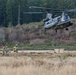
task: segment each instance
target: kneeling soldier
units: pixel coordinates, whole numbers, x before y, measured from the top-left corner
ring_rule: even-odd
[[[7,46],[3,46],[2,50],[3,52],[3,56],[8,55],[9,55],[9,48],[8,50]]]
[[[18,53],[18,44],[15,44],[17,45],[13,47],[13,51],[17,53]]]
[[[3,46],[2,51],[3,53],[2,54],[3,56],[6,55],[5,48],[5,46]]]

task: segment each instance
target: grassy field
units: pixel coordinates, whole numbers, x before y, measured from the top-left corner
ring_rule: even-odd
[[[27,49],[33,50],[31,49],[38,50],[36,49],[41,50],[45,50],[49,49],[50,51],[50,49],[59,48],[64,48],[66,50],[76,50],[76,22],[73,26],[69,27],[69,31],[64,30],[66,29],[58,30],[57,34],[55,30],[51,29],[47,30],[46,34],[45,32],[44,34],[43,23],[41,22],[36,22],[34,23],[24,24],[20,26],[12,27],[4,28],[0,28],[0,49],[3,43],[7,45],[9,49],[10,48],[12,48],[16,45],[14,44],[20,44],[18,45],[19,49],[23,50],[21,49],[29,50]],[[75,22],[74,19],[73,22]]]
[[[46,42],[43,44],[19,44],[18,47],[19,50],[54,50],[56,48],[64,48],[66,50],[76,50],[76,43],[75,42],[73,43],[74,42],[66,43],[60,42],[62,43],[58,42],[53,41],[55,42],[50,42],[50,39],[48,43]],[[8,48],[10,48],[11,51],[15,45],[13,44],[7,44]]]
[[[18,56],[8,57],[0,57],[0,75],[76,75],[76,57],[75,57],[68,55],[69,56],[63,55],[64,56],[60,55],[57,55],[53,54],[52,56],[48,54],[49,55],[45,54],[42,55],[41,53],[40,55],[36,54],[32,55],[32,54],[30,55],[22,56],[18,57],[20,56],[16,57]]]
[[[62,34],[60,30],[59,29],[57,33],[56,34],[55,30],[52,29],[48,30],[47,31],[45,35],[43,31],[43,26],[42,22],[35,22],[37,23],[32,23],[21,25],[23,26],[18,26],[12,29],[8,28],[7,31],[11,30],[14,32],[10,34],[9,33],[8,39],[10,39],[10,41],[6,43],[8,47],[13,48],[13,46],[16,44],[14,43],[18,43],[19,44],[18,48],[19,46],[19,49],[23,49],[27,50],[29,49],[32,50],[30,49],[38,50],[36,49],[40,50],[38,49],[43,50],[45,49],[45,50],[49,49],[60,48],[64,48],[66,50],[76,50],[76,24],[75,24],[71,27],[69,27],[69,31],[67,31],[64,29],[62,30]],[[70,32],[70,37],[69,35]],[[18,34],[15,34],[16,33]]]

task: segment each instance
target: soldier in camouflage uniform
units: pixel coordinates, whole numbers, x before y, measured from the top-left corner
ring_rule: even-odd
[[[6,55],[9,55],[9,49],[6,45],[5,47]]]
[[[2,54],[3,56],[6,55],[5,48],[5,46],[3,46],[2,51],[3,53]]]
[[[2,48],[3,52],[3,55],[9,55],[9,48],[8,50],[7,46],[3,46],[3,50]]]
[[[13,47],[13,51],[17,53],[18,53],[18,44],[17,44]]]

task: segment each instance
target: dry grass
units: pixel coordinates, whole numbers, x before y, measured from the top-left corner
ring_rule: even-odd
[[[65,59],[62,59],[62,61],[59,57],[55,57],[51,58],[47,56],[46,57],[42,56],[44,57],[38,56],[39,57],[35,56],[37,57],[31,56],[33,57],[29,56],[23,56],[21,57],[0,57],[0,75],[76,75],[76,57],[69,57]]]

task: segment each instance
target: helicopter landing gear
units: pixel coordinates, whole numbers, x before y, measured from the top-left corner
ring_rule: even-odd
[[[55,28],[55,30],[57,34],[57,30]]]
[[[46,32],[46,28],[44,28],[44,35]]]
[[[66,28],[67,31],[70,29]]]

